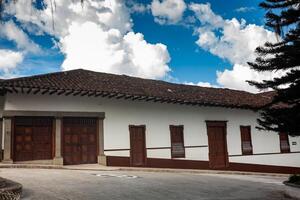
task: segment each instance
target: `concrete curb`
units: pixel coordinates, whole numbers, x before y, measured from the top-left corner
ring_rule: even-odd
[[[46,169],[53,169],[74,170],[79,170],[100,171],[122,171],[151,172],[155,172],[176,173],[182,173],[203,174],[218,174],[239,175],[254,175],[265,176],[282,177],[286,177],[290,176],[288,174],[266,173],[250,172],[236,171],[232,171],[210,170],[188,169],[183,169],[161,168],[148,168],[126,167],[113,167],[97,165],[88,165],[66,166],[48,165],[26,164],[0,164],[0,168],[13,168]]]

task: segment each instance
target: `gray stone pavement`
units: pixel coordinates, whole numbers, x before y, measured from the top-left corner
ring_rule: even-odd
[[[288,199],[284,194],[285,186],[281,183],[287,178],[278,176],[241,175],[225,174],[197,174],[180,172],[176,173],[156,172],[130,171],[101,171],[54,169],[24,169],[12,168],[6,169],[0,169],[0,176],[6,178],[16,181],[23,184],[23,195],[22,199],[27,200],[107,200],[135,200],[139,199],[144,200],[160,199],[167,200],[195,200],[220,199],[224,200],[231,199]]]

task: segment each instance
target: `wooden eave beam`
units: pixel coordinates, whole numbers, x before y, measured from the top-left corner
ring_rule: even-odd
[[[82,91],[77,91],[73,93],[73,96],[75,96],[79,95]]]
[[[130,100],[134,100],[133,101],[138,99],[142,96],[135,96]]]
[[[88,97],[93,96],[96,94],[96,91],[93,91],[88,93]]]
[[[105,97],[109,95],[109,93],[108,92],[104,92],[101,96],[101,97]]]
[[[125,94],[119,94],[115,97],[118,99],[119,99],[125,96]]]
[[[70,90],[66,92],[65,95],[65,96],[69,96],[71,94],[75,92],[72,90]]]
[[[28,88],[27,93],[28,94],[30,94],[32,90],[32,88]]]
[[[116,93],[112,93],[107,97],[110,98],[114,97],[118,94]]]
[[[14,87],[12,87],[13,92],[18,93],[18,90]]]
[[[7,87],[4,87],[4,88],[7,92],[12,93],[13,92],[11,88]]]
[[[61,90],[56,94],[59,95],[60,95],[66,92],[65,90]]]
[[[150,101],[155,99],[155,97],[147,97],[146,101]]]
[[[103,94],[103,92],[96,92],[95,95],[95,97],[97,97]]]
[[[43,95],[49,92],[49,89],[45,89],[40,93]]]
[[[56,90],[51,90],[49,93],[49,95],[51,95],[56,93],[59,92],[55,89]]]
[[[88,91],[83,91],[83,93],[79,96],[84,96],[88,94],[90,92]]]
[[[133,95],[127,95],[123,98],[125,99],[129,99],[133,97]]]
[[[33,93],[34,94],[38,94],[36,93],[40,92],[40,89],[38,88],[34,90]]]

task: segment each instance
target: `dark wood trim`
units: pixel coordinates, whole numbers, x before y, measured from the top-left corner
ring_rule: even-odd
[[[98,157],[99,155],[99,136],[100,138],[99,133],[100,135],[99,128],[99,119],[96,119],[96,141],[97,139],[96,146],[96,153]]]
[[[211,127],[223,127],[224,129],[225,139],[224,143],[225,147],[225,167],[226,169],[229,165],[228,147],[227,144],[227,121],[211,121],[207,120],[205,121],[206,123],[208,139],[208,148],[210,145],[211,141],[209,139],[209,135],[208,128]],[[210,159],[210,153],[209,155],[209,161]],[[210,167],[212,168],[211,164],[210,162]]]
[[[252,156],[267,155],[272,155],[276,154],[274,155],[279,154],[287,154],[300,153],[300,151],[295,151],[297,152],[291,152],[283,153],[279,152],[269,153],[259,153],[248,155],[239,154],[233,155],[229,155],[229,157],[233,157],[248,156]]]
[[[151,158],[147,158],[147,165],[143,167],[156,168],[166,168],[189,169],[202,169],[206,170],[209,169],[214,170],[209,167],[209,161],[184,160],[180,159],[167,159]],[[234,163],[230,162],[227,168],[222,170],[229,171],[236,171],[255,172],[270,173],[274,173],[295,174],[300,173],[300,167],[277,166],[270,165],[250,164],[238,163]],[[130,167],[130,157],[112,156],[107,156],[107,166],[119,166]]]
[[[154,150],[167,149],[171,149],[171,147],[150,147],[145,149],[150,150]]]
[[[145,149],[148,150],[154,150],[167,149],[171,149],[171,147],[149,147]],[[130,148],[121,148],[119,149],[106,149],[103,151],[130,151]],[[184,148],[206,148],[209,146],[207,145],[201,145],[197,146],[184,146]]]
[[[130,157],[114,156],[106,156],[107,166],[117,166],[126,167],[130,167]]]
[[[217,103],[209,102],[201,102],[194,100],[189,101],[185,100],[158,97],[139,95],[133,95],[122,93],[118,93],[105,91],[89,90],[73,90],[61,88],[53,88],[33,87],[28,87],[27,94],[34,94],[34,95],[42,93],[51,95],[53,94],[60,95],[64,95],[64,94],[76,96],[79,95],[84,96],[88,95],[89,96],[99,97],[97,96],[112,98],[121,99],[125,99],[134,98],[131,100],[148,101],[172,104],[186,105],[197,106],[201,106],[220,107],[234,109],[232,108],[239,109],[244,109],[256,111],[259,110],[259,107],[248,105],[229,105]],[[19,87],[3,86],[2,91],[5,93],[9,92],[10,93],[20,93],[23,87]]]
[[[207,145],[201,145],[197,146],[185,146],[185,148],[205,148],[203,147],[207,148],[209,146]]]
[[[185,158],[185,152],[184,137],[184,125],[169,125],[170,136],[171,142],[171,157],[174,158]],[[176,127],[181,128],[182,128],[182,139],[183,151],[184,151],[182,155],[177,155],[173,153],[172,148],[173,150],[172,133],[172,129],[174,128],[178,128]]]
[[[252,140],[251,127],[250,125],[246,125],[245,127],[245,125],[241,125],[240,128],[241,145],[241,151],[243,155],[253,155],[253,149]],[[247,152],[244,151],[243,146],[243,142],[242,133],[243,135],[242,130],[244,128],[249,128],[250,135],[249,138],[250,136],[250,141],[251,151]]]
[[[56,118],[53,118],[52,121],[52,158],[56,157],[55,156],[56,142]]]
[[[61,145],[60,143],[61,149],[61,157],[64,158],[64,141],[65,143],[64,134],[64,130],[63,126],[64,126],[63,118],[61,116],[60,120],[62,121],[60,123],[61,127],[60,125],[61,137]],[[64,160],[63,158],[63,165],[65,161]]]
[[[290,145],[289,138],[288,134],[284,133],[280,133],[277,135],[279,135],[280,149],[281,153],[289,153],[290,151]],[[283,143],[281,142],[286,140],[281,140],[281,137],[282,135],[287,137],[287,141],[286,139],[289,148],[287,149],[283,149],[281,144]]]
[[[132,150],[131,133],[131,129],[135,128],[136,127],[143,128],[144,140],[144,166],[148,165],[147,164],[147,156],[146,141],[146,125],[129,125],[129,130],[130,146],[130,165],[132,165],[132,153],[131,148]],[[143,167],[142,165],[141,167]]]
[[[106,149],[103,151],[130,151],[130,149]]]
[[[220,126],[224,127],[225,126],[226,127],[227,125],[227,121],[219,121],[205,120],[207,126]]]
[[[14,161],[15,160],[15,156],[14,153],[15,155],[14,148],[15,135],[14,131],[15,133],[15,117],[12,117],[11,120],[11,155],[10,155],[12,160]],[[5,131],[4,134],[6,134]]]
[[[7,110],[3,112],[3,117],[5,118],[10,117],[21,116],[40,117],[92,117],[105,119],[105,113],[103,112],[70,112],[52,111],[15,111]]]

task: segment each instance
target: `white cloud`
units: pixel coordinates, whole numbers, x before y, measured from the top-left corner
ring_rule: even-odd
[[[211,6],[210,3],[202,4],[192,3],[190,4],[189,5],[189,9],[193,11],[203,26],[204,25],[208,25],[217,28],[222,26],[224,22],[223,18],[221,16],[217,15],[211,10]]]
[[[185,82],[182,84],[191,85],[205,87],[212,87],[217,88],[220,86],[212,84],[208,82],[200,82],[196,83],[192,82]]]
[[[125,74],[149,78],[163,78],[170,69],[166,63],[170,61],[166,46],[162,44],[150,44],[145,41],[142,34],[130,32],[124,36],[116,29],[111,29],[108,31],[104,31],[96,24],[91,22],[87,22],[81,25],[75,24],[73,23],[70,27],[69,34],[60,41],[62,45],[62,52],[67,56],[62,65],[63,69],[66,70],[88,66],[87,68],[96,71],[101,71],[119,74]]]
[[[160,24],[174,24],[178,22],[182,19],[183,14],[187,7],[184,1],[185,0],[153,0],[151,4],[151,8],[152,14],[153,15],[156,22]]]
[[[234,10],[237,12],[250,12],[256,10],[255,7],[240,7]]]
[[[23,61],[23,54],[19,52],[12,51],[7,49],[0,49],[0,69],[4,71],[5,73],[9,73],[10,70],[14,69],[17,65]]]
[[[259,73],[251,69],[247,64],[247,62],[252,61],[256,58],[255,51],[256,47],[263,45],[266,41],[274,42],[276,41],[276,37],[274,33],[264,28],[264,27],[253,24],[246,24],[245,20],[238,21],[236,18],[228,19],[224,19],[212,11],[209,3],[204,4],[190,4],[189,8],[194,11],[197,18],[200,22],[201,26],[197,28],[196,32],[199,36],[196,44],[202,48],[219,57],[228,61],[233,65],[232,69],[227,69],[222,72],[220,71],[217,72],[217,82],[224,87],[246,90],[253,92],[257,92],[256,88],[252,86],[249,86],[246,80],[251,80],[260,81],[272,77],[277,76],[280,72],[276,74],[268,72],[263,73]]]
[[[150,11],[151,9],[151,5],[149,4],[138,3],[133,0],[129,0],[127,1],[127,5],[129,8],[131,13],[145,13]]]
[[[0,36],[5,38],[11,41],[14,41],[19,49],[21,49],[27,52],[29,52],[36,53],[40,51],[40,49],[38,45],[31,41],[25,32],[21,29],[12,21],[7,21],[9,22],[1,23],[0,26]]]
[[[18,0],[16,5],[9,6],[6,12],[10,12],[10,14],[14,14],[21,23],[33,26],[37,26],[44,32],[56,37],[59,42],[57,46],[66,57],[62,65],[63,70],[82,68],[98,71],[132,75],[150,78],[161,78],[167,75],[170,70],[168,63],[170,60],[169,54],[166,46],[159,43],[155,44],[151,44],[144,40],[143,35],[139,33],[134,33],[132,29],[133,24],[130,15],[130,10],[125,6],[125,1],[117,0],[86,0],[82,9],[81,1],[63,0],[56,0],[56,9],[53,14],[54,22],[54,31],[52,27],[52,16],[51,12],[50,1],[46,0],[47,6],[45,10],[38,10],[32,7],[29,10],[23,6],[28,6],[28,0]]]

